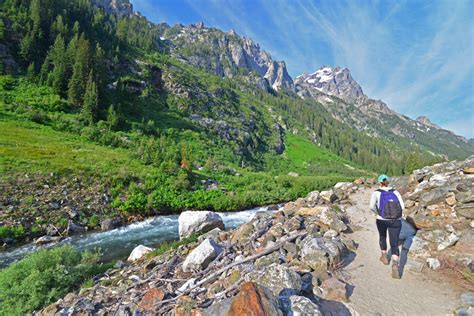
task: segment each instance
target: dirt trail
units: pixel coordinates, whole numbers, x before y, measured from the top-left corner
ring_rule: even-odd
[[[346,277],[348,282],[354,286],[349,305],[354,310],[362,315],[446,315],[450,315],[455,310],[460,292],[455,287],[448,284],[435,281],[424,273],[415,272],[409,269],[409,263],[405,266],[401,280],[391,279],[391,266],[385,266],[379,260],[380,252],[378,244],[378,235],[375,223],[375,217],[370,211],[368,205],[372,189],[367,189],[351,196],[354,206],[348,210],[348,215],[352,223],[361,228],[350,235],[359,246],[354,259],[342,272]]]

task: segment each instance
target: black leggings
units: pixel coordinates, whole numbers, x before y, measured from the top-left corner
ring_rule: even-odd
[[[399,256],[399,247],[398,249],[399,236],[401,229],[401,220],[383,220],[377,219],[376,222],[377,228],[379,232],[379,242],[381,250],[386,251],[387,249],[387,244],[386,240],[387,236],[387,228],[388,231],[390,242],[391,251],[392,255],[396,255]]]

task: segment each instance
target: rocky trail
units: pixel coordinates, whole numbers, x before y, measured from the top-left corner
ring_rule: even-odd
[[[391,266],[385,266],[379,260],[380,253],[378,243],[378,233],[375,224],[375,217],[369,209],[368,203],[373,189],[366,189],[350,196],[350,200],[354,202],[354,206],[346,210],[351,221],[357,228],[351,236],[358,246],[354,259],[342,272],[346,280],[352,286],[349,306],[362,315],[379,313],[383,315],[445,315],[456,309],[460,289],[453,283],[441,283],[427,277],[426,273],[432,272],[425,270],[425,274],[415,271],[417,267],[415,262],[407,258],[407,251],[401,252],[402,272],[402,278],[399,280],[391,278]]]

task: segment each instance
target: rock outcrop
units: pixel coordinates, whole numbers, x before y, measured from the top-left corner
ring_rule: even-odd
[[[422,262],[427,262],[432,269],[438,269],[444,266],[454,264],[473,272],[474,249],[472,245],[474,241],[472,230],[474,225],[474,175],[464,172],[474,165],[474,155],[466,160],[442,163],[416,170],[411,175],[409,181],[405,183],[405,192],[403,196],[406,202],[408,219],[415,225],[418,231],[414,241],[413,251],[408,252],[412,257]]]

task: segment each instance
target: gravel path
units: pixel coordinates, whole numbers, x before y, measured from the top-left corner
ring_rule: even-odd
[[[361,228],[350,235],[359,246],[354,259],[343,271],[349,283],[354,286],[349,305],[354,310],[361,315],[450,315],[457,305],[459,292],[455,287],[445,283],[435,281],[426,273],[420,273],[410,270],[410,259],[403,271],[401,280],[391,278],[391,266],[385,266],[379,260],[380,252],[378,244],[378,235],[375,223],[375,217],[369,210],[368,203],[372,190],[366,189],[365,191],[354,194],[351,197],[355,205],[348,210],[348,215],[352,223]]]

